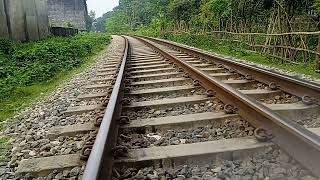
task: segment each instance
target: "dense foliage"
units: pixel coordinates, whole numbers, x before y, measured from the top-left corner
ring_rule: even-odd
[[[315,70],[320,71],[320,58],[316,55],[320,50],[320,38],[319,34],[289,34],[278,36],[269,36],[269,34],[281,34],[291,32],[309,32],[320,31],[320,0],[120,0],[119,6],[115,8],[105,20],[106,32],[132,32],[157,37],[166,36],[167,33],[181,37],[182,34],[203,34],[201,41],[205,44],[204,40],[208,40],[211,38],[218,40],[246,44],[246,49],[266,54],[272,58],[276,58],[282,62],[315,64]],[[259,36],[251,34],[260,32]],[[193,38],[188,35],[185,38]]]
[[[14,43],[8,40],[0,39],[0,46],[0,100],[9,97],[11,93],[15,93],[15,89],[20,86],[26,86],[50,80],[56,75],[61,72],[70,70],[81,65],[85,60],[85,58],[92,54],[97,48],[100,48],[110,42],[110,36],[105,34],[84,33],[72,37],[66,38],[54,37],[37,42],[27,43]]]
[[[163,22],[158,24],[157,29],[177,31],[196,31],[223,30],[235,32],[265,32],[272,33],[279,32],[302,31],[312,31],[319,30],[320,20],[320,0],[120,0],[119,6],[114,9],[111,16],[105,17],[107,22],[106,27],[107,31],[113,32],[135,30],[139,29],[144,26],[149,27],[154,21]]]

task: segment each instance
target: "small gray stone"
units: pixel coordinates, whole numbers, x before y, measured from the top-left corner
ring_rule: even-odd
[[[307,176],[304,176],[300,179],[303,180],[314,180],[318,179],[314,177],[309,175],[305,175]]]
[[[177,175],[177,180],[183,180],[187,178],[183,175]]]
[[[26,134],[25,139],[29,142],[34,140],[33,136],[29,135],[27,135]]]
[[[29,154],[31,156],[36,156],[36,152],[34,151],[30,151]]]
[[[39,144],[39,142],[37,141],[35,141],[31,143],[31,147],[34,148],[36,148]]]
[[[212,172],[217,173],[221,171],[223,169],[221,167],[217,167],[213,169],[212,168]]]
[[[62,179],[63,178],[63,174],[62,173],[58,173],[55,177],[55,179]]]
[[[180,141],[178,140],[173,140],[175,141],[171,141],[170,144],[173,145],[179,145],[180,143]]]
[[[21,151],[21,148],[19,147],[13,147],[11,151],[13,152],[11,153],[15,153],[14,154]]]
[[[80,172],[80,168],[78,167],[73,167],[75,168],[71,169],[70,174],[70,176],[77,176]]]
[[[40,151],[50,151],[51,147],[51,144],[47,144],[43,146],[40,148]]]
[[[194,169],[193,167],[191,171],[192,175],[199,175],[200,173],[200,168],[198,167],[194,167]]]
[[[70,154],[72,152],[72,148],[67,148],[64,152],[64,154]]]
[[[69,171],[68,170],[64,170],[62,174],[63,174],[63,177],[68,177],[69,173]]]
[[[286,173],[286,169],[279,167],[274,169],[273,168],[273,173],[278,174],[285,174]]]
[[[17,164],[16,159],[12,159],[10,162],[9,161],[7,166],[13,168],[18,166],[18,162]]]

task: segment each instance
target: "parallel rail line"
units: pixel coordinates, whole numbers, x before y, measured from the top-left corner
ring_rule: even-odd
[[[316,100],[319,100],[320,91],[320,87],[315,84],[295,79],[287,76],[272,72],[267,71],[263,69],[223,59],[188,48],[180,46],[156,39],[149,38],[135,37],[144,43],[166,59],[168,59],[178,67],[183,69],[184,72],[187,72],[190,77],[199,81],[204,88],[215,91],[215,96],[223,100],[224,103],[232,104],[234,106],[238,108],[237,113],[248,121],[257,128],[268,129],[274,137],[272,141],[288,152],[292,155],[309,169],[319,177],[320,173],[319,159],[315,160],[319,157],[320,149],[320,141],[319,136],[304,128],[298,125],[294,122],[275,113],[261,104],[256,102],[240,92],[217,79],[209,76],[209,74],[199,70],[190,64],[172,55],[168,52],[155,45],[155,42],[175,49],[183,52],[188,55],[192,55],[191,58],[203,59],[208,61],[212,61],[216,64],[221,64],[233,69],[242,74],[250,74],[256,80],[265,83],[271,84],[276,82],[276,86],[281,87],[281,90],[288,92],[299,97],[303,97],[307,94]],[[85,179],[96,178],[98,179],[99,173],[93,171],[92,167],[96,168],[96,164],[95,166],[87,166],[85,174]],[[93,164],[99,162],[99,161],[89,159],[89,162]],[[157,65],[150,65],[150,68],[157,68]],[[149,58],[144,58],[140,60],[146,60]],[[106,173],[102,176],[108,176]]]
[[[86,180],[99,179],[128,179],[140,175],[143,167],[163,167],[170,168],[185,164],[210,163],[218,161],[219,157],[230,156],[236,156],[244,151],[248,154],[275,145],[287,153],[315,176],[320,178],[320,121],[319,105],[320,99],[320,86],[316,84],[294,78],[260,68],[218,57],[200,50],[159,39],[137,36],[123,36],[125,43],[121,64],[111,61],[97,73],[100,77],[112,75],[116,71],[112,78],[105,78],[109,83],[99,83],[99,78],[93,80],[93,84],[86,88],[92,89],[111,88],[107,93],[95,93],[77,97],[81,99],[88,99],[100,97],[107,97],[103,106],[93,107],[71,108],[67,113],[101,110],[100,115],[96,120],[99,129],[91,144],[84,149],[80,157],[84,156],[88,158],[82,179]],[[222,128],[227,128],[223,133],[215,132]]]

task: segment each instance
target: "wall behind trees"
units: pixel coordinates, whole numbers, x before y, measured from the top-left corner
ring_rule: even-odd
[[[42,39],[48,36],[49,33],[48,26],[49,28],[48,21],[47,0],[0,0],[0,37],[10,38],[17,41],[30,41]]]
[[[86,19],[88,15],[87,9],[86,0],[47,0],[48,2],[48,12],[50,24],[51,27],[72,27],[81,30],[86,30]]]

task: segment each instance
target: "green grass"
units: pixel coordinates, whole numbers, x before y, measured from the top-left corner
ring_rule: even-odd
[[[4,99],[0,99],[0,132],[3,128],[4,124],[18,112],[22,109],[27,107],[46,96],[57,88],[64,80],[69,79],[73,75],[82,71],[87,67],[97,61],[99,56],[100,56],[104,53],[107,46],[103,44],[98,44],[93,47],[92,51],[82,58],[81,62],[82,62],[79,66],[75,67],[71,70],[64,70],[60,72],[55,74],[53,77],[48,80],[40,82],[36,82],[31,85],[21,85],[19,86],[15,85],[14,90],[10,94],[10,96]],[[5,151],[10,143],[10,138],[5,136],[0,136],[0,162],[4,160],[4,155]],[[5,62],[11,59],[0,52],[0,62]],[[2,71],[0,67],[0,76]]]
[[[1,125],[0,128],[2,131],[4,123],[6,123],[8,119],[13,117],[15,113],[16,113],[22,109],[27,107],[38,100],[46,96],[53,91],[65,80],[69,79],[73,75],[82,71],[87,67],[97,61],[99,56],[104,52],[103,49],[106,49],[106,46],[95,49],[93,54],[85,59],[85,63],[74,69],[70,71],[62,72],[58,74],[49,81],[32,85],[33,86],[27,86],[19,87],[15,90],[17,93],[6,100],[0,102],[0,121]],[[9,144],[10,138],[5,136],[0,136],[0,162],[4,160],[4,155],[5,151]]]
[[[17,87],[15,95],[11,96],[7,99],[0,102],[0,122],[4,123],[8,119],[12,117],[15,113],[24,108],[28,106],[37,100],[47,95],[51,92],[65,80],[69,78],[76,73],[80,72],[88,66],[97,60],[97,58],[100,54],[101,50],[107,47],[102,47],[94,50],[94,54],[86,58],[85,63],[78,67],[70,71],[62,72],[58,74],[50,80],[45,82],[39,83],[29,86]]]

